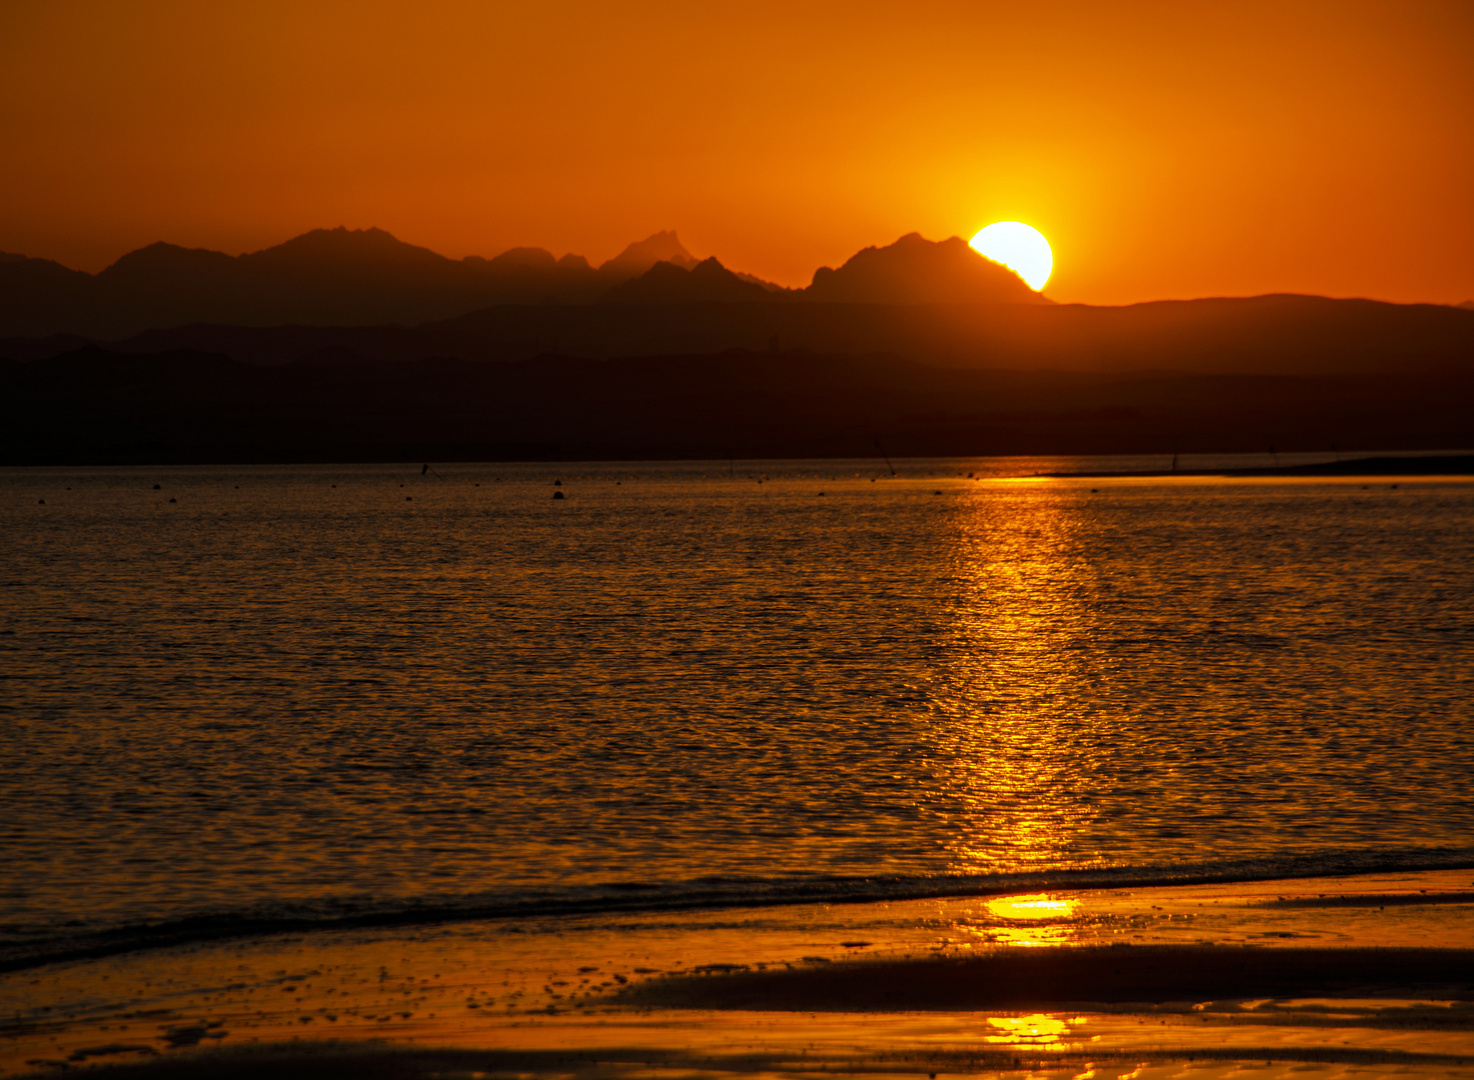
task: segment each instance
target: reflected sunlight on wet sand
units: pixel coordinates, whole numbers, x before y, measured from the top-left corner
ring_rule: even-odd
[[[407,931],[327,932],[167,950],[17,971],[0,978],[0,1009],[7,1018],[0,1058],[5,1074],[105,1064],[149,1076],[645,1076],[965,1073],[989,1076],[1216,1077],[1252,1067],[1256,1076],[1474,1075],[1474,883],[1468,870],[1328,879],[732,911],[468,923]]]

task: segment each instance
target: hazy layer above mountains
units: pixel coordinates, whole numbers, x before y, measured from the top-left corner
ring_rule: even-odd
[[[130,253],[94,276],[46,260],[0,254],[0,338],[72,334],[99,340],[117,339],[148,330],[204,323],[246,326],[418,325],[504,304],[551,305],[757,300],[761,301],[1047,303],[1011,271],[980,256],[958,238],[932,244],[914,233],[885,248],[867,248],[837,270],[822,267],[809,290],[790,290],[726,269],[716,259],[695,260],[672,231],[656,233],[595,268],[577,254],[558,259],[539,248],[515,248],[493,258],[449,259],[375,229],[356,231],[341,229],[312,231],[275,247],[238,256],[159,243]]]

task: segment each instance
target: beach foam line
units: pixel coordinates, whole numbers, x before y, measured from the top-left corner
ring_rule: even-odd
[[[1336,997],[1444,1000],[1474,1003],[1474,950],[1426,948],[1264,948],[1249,946],[1114,946],[1059,949],[1007,949],[984,955],[849,963],[775,970],[668,976],[638,984],[610,997],[621,1004],[709,1010],[883,1012],[930,1010],[1022,1009],[1109,1004],[1157,1005],[1174,1001],[1188,1008],[1226,1001]],[[1461,1012],[1474,1027],[1474,1007]]]
[[[209,912],[110,927],[84,927],[59,933],[10,931],[0,942],[0,972],[16,971],[57,962],[94,959],[153,949],[308,932],[427,926],[470,921],[728,910],[813,904],[853,904],[1003,895],[1030,892],[1234,884],[1388,873],[1474,869],[1474,847],[1404,851],[1338,851],[1276,859],[1255,859],[1225,863],[1077,869],[999,874],[779,879],[711,878],[669,883],[619,882],[557,890],[442,897],[379,906],[370,899],[344,898],[265,905],[237,912]]]

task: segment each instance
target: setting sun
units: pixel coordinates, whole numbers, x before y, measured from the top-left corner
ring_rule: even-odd
[[[1053,256],[1049,243],[1039,231],[1024,223],[1013,221],[1003,221],[988,225],[973,236],[970,245],[987,258],[1004,265],[1015,271],[1035,291],[1041,290],[1052,274]]]

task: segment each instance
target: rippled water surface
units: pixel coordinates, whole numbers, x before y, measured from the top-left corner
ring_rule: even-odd
[[[859,888],[858,881],[1112,869],[1157,873],[1267,866],[1311,871],[1474,858],[1474,483],[1450,481],[999,480],[1061,463],[909,462],[897,478],[869,463],[544,466],[348,467],[35,470],[0,472],[0,846],[0,921],[9,937],[215,912],[390,910],[404,905],[708,889]]]

